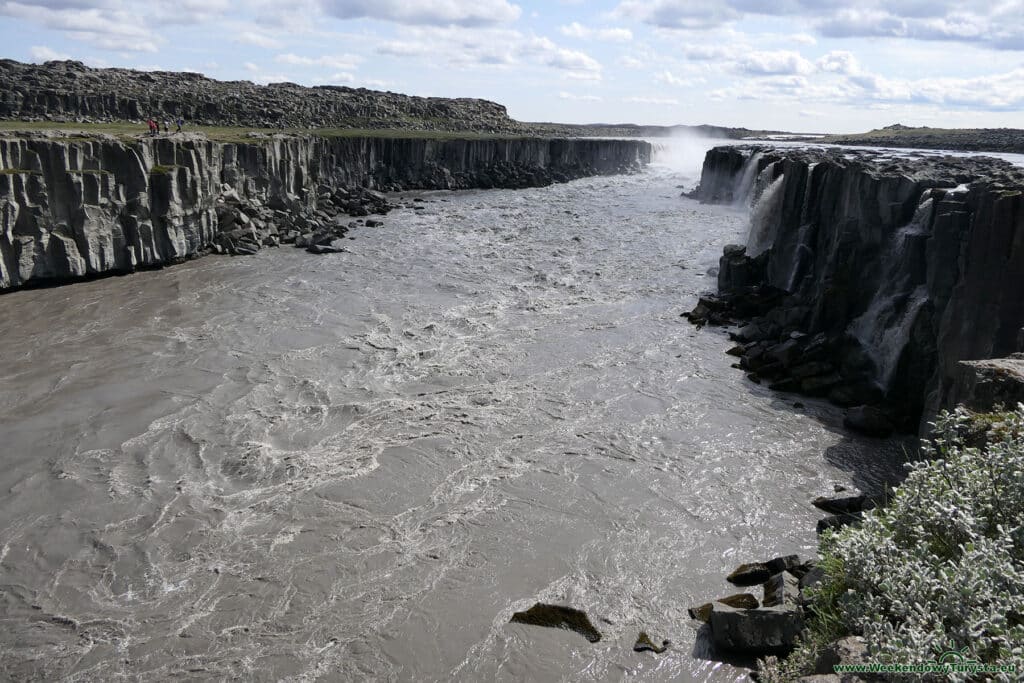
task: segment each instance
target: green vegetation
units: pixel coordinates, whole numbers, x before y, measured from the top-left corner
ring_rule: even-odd
[[[170,166],[164,165],[154,165],[149,171],[149,175],[166,175],[172,173],[179,166],[171,165]]]
[[[0,175],[10,175],[31,174],[35,174],[37,175],[41,173],[35,170],[27,169],[0,169]]]
[[[825,580],[810,592],[812,617],[800,647],[782,663],[772,658],[762,663],[762,682],[791,681],[810,673],[821,647],[847,634],[863,634],[873,661],[895,664],[923,664],[938,661],[943,653],[959,652],[967,662],[1021,666],[1024,661],[1024,405],[1014,411],[975,415],[963,409],[939,417],[934,438],[926,449],[931,459],[911,465],[911,472],[888,506],[867,514],[862,525],[823,535],[821,551]],[[948,680],[963,681],[975,679],[971,673],[951,673]],[[1015,680],[1015,674],[991,674],[991,680]]]
[[[471,131],[466,132],[402,129],[348,128],[289,129],[186,125],[184,133],[201,133],[213,141],[225,143],[241,143],[254,141],[253,133],[267,135],[282,134],[338,138],[440,139],[485,139],[531,137],[519,135],[484,133]],[[126,143],[151,137],[144,124],[127,122],[107,123],[77,123],[0,121],[0,132],[65,131],[72,135],[65,139],[76,141],[93,141],[97,135],[111,135]],[[181,136],[174,133],[166,134],[160,133],[157,139],[164,138],[174,139]]]

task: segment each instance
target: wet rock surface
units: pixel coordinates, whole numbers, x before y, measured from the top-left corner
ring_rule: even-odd
[[[641,632],[638,636],[637,640],[633,647],[633,651],[640,652],[650,651],[659,654],[664,653],[670,644],[670,640],[663,640],[660,646],[655,644],[646,632]]]
[[[876,152],[842,150],[753,148],[713,148],[706,156],[701,182],[692,195],[708,202],[753,204],[748,244],[726,246],[720,262],[717,294],[702,297],[687,316],[694,325],[730,325],[735,346],[730,350],[751,380],[776,390],[820,397],[849,409],[847,427],[875,436],[916,431],[941,409],[955,405],[960,360],[1004,356],[1017,351],[1024,322],[1024,208],[1024,170],[997,159],[954,157],[896,158]]]
[[[595,643],[601,640],[601,634],[591,622],[586,613],[573,608],[542,603],[537,603],[525,612],[517,612],[512,615],[510,622],[550,628],[555,628],[569,630],[580,634],[590,642]]]

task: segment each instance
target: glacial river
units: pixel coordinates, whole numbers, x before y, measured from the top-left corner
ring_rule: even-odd
[[[770,393],[733,368],[722,330],[697,330],[680,317],[713,282],[721,247],[746,233],[746,212],[682,199],[678,186],[695,184],[696,161],[624,177],[594,178],[542,189],[422,194],[424,210],[406,207],[387,216],[384,228],[356,230],[348,253],[317,257],[288,247],[245,258],[209,257],[166,270],[0,296],[0,671],[17,680],[394,680],[398,681],[743,680],[747,670],[712,660],[704,637],[687,617],[687,607],[733,592],[722,577],[739,562],[814,551],[817,514],[808,501],[840,484],[868,485],[883,474],[871,463],[885,443],[847,437],[838,411],[814,401]],[[540,600],[584,609],[604,636],[594,645],[572,632],[508,623],[510,616]],[[631,650],[640,630],[673,643],[661,656]]]

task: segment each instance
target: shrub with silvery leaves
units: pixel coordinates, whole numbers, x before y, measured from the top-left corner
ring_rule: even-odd
[[[1014,411],[978,416],[961,409],[939,416],[932,439],[924,444],[925,460],[911,465],[909,475],[886,506],[866,515],[862,524],[823,535],[821,553],[827,578],[813,594],[811,628],[789,662],[766,661],[764,681],[784,680],[813,664],[818,648],[842,634],[863,634],[873,661],[898,664],[925,664],[938,661],[944,653],[956,652],[959,660],[993,664],[1017,664],[1017,673],[953,674],[943,680],[1019,680],[1024,673],[1024,408],[1023,404]],[[978,434],[979,420],[987,431],[983,448],[966,445]]]
[[[912,464],[910,473],[887,506],[867,516],[859,527],[850,527],[823,539],[822,554],[835,557],[839,575],[830,579],[842,581],[846,589],[838,598],[838,612],[851,632],[863,634],[873,655],[882,662],[921,663],[936,661],[944,652],[962,652],[965,659],[988,663],[1024,663],[1024,405],[1013,412],[1002,413],[991,421],[987,445],[982,449],[965,446],[965,435],[973,431],[974,418],[962,408],[939,417],[933,438],[926,447],[933,459]],[[968,680],[965,674],[952,680]]]

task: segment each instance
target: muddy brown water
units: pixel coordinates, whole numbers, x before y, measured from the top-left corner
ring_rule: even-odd
[[[385,229],[358,229],[347,254],[313,256],[294,249],[269,250],[248,258],[210,257],[165,270],[0,296],[0,668],[15,680],[651,680],[720,681],[744,679],[746,670],[714,661],[686,614],[687,607],[730,592],[722,577],[737,563],[782,553],[813,553],[816,513],[807,501],[855,478],[870,484],[892,470],[874,465],[885,442],[849,440],[828,406],[772,394],[731,368],[722,331],[695,329],[678,316],[710,287],[721,247],[746,233],[744,213],[682,199],[676,185],[695,182],[692,174],[657,165],[638,176],[590,179],[544,189],[425,194],[424,210],[402,209],[387,217]],[[538,601],[584,609],[603,636],[593,645],[576,633],[507,622]],[[641,630],[673,644],[661,655],[631,649]]]

